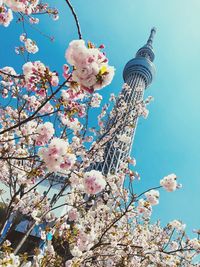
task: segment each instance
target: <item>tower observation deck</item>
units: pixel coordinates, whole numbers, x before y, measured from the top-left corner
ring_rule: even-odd
[[[155,73],[155,67],[153,63],[155,57],[152,44],[153,44],[153,39],[156,32],[156,28],[152,28],[151,32],[146,44],[137,51],[135,58],[131,59],[124,67],[123,76],[124,81],[127,86],[125,86],[119,96],[119,98],[113,110],[115,114],[115,122],[120,120],[121,124],[117,131],[115,132],[113,137],[106,145],[104,153],[104,162],[96,163],[91,167],[100,171],[104,174],[113,173],[113,174],[118,172],[120,168],[120,164],[125,161],[130,154],[132,146],[137,125],[138,118],[135,114],[135,110],[138,103],[143,100],[144,90],[152,83]],[[121,105],[119,103],[125,104],[126,108],[124,114],[117,114],[117,105]],[[123,135],[128,138],[129,141],[124,142],[118,137]],[[111,125],[113,122],[113,118],[111,118],[107,125]],[[131,125],[131,127],[126,127]]]

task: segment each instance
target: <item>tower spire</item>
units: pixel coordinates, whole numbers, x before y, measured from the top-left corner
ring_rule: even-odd
[[[150,36],[149,37],[147,41],[147,45],[151,46],[152,47],[154,37],[156,33],[156,29],[154,26],[151,30]]]
[[[155,57],[152,44],[153,44],[153,40],[156,32],[156,28],[155,27],[151,29],[150,35],[148,39],[146,44],[138,50],[136,54],[136,58],[140,57],[145,58],[152,62],[153,62],[153,61]]]

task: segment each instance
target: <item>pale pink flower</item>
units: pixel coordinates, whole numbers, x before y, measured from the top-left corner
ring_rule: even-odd
[[[150,191],[145,193],[146,198],[149,203],[153,206],[153,205],[157,205],[159,202],[159,191],[155,190],[150,190]]]
[[[114,68],[109,66],[108,65],[108,61],[104,54],[100,50],[100,49],[93,46],[88,48],[83,40],[75,40],[70,43],[65,55],[66,59],[69,63],[75,67],[75,68],[72,74],[72,80],[76,81],[81,87],[83,89],[91,93],[95,90],[100,89],[107,85],[112,81],[114,74]]]
[[[60,165],[61,170],[66,171],[64,170],[68,170],[75,164],[76,158],[76,156],[74,154],[70,153],[66,153],[63,157],[63,161]]]
[[[35,138],[36,144],[36,145],[41,146],[42,146],[48,143],[48,142],[53,136],[55,132],[54,128],[52,123],[48,122],[47,122],[43,124],[40,124],[37,129]]]
[[[52,73],[52,75],[50,81],[51,85],[53,86],[57,86],[59,82],[59,79],[56,73]]]
[[[64,125],[68,126],[69,129],[71,129],[76,132],[76,131],[80,131],[82,129],[82,125],[77,118],[69,118],[69,117],[62,114],[60,114],[60,116],[61,120]]]
[[[137,210],[139,214],[142,214],[145,218],[149,218],[150,217],[152,212],[152,208],[149,202],[144,200],[145,199],[140,199],[138,202]]]
[[[86,61],[87,48],[86,48],[84,40],[73,40],[69,45],[68,49],[66,50],[65,57],[68,62],[73,66],[77,65],[77,62],[79,62],[79,60],[85,58]]]
[[[200,240],[196,238],[192,238],[194,239],[189,240],[188,244],[192,249],[200,251]]]
[[[106,182],[101,172],[95,170],[91,170],[91,171],[85,173],[84,176],[84,185],[85,193],[90,194],[96,194],[100,192],[105,188],[106,184]]]
[[[1,70],[5,73],[13,75],[17,75],[17,74],[13,67],[7,66],[5,68],[4,66]],[[11,79],[8,75],[4,74],[1,73],[0,75],[4,78],[3,79],[7,80],[6,79],[11,81]]]
[[[80,257],[82,254],[82,250],[81,252],[77,246],[74,246],[73,249],[70,250],[71,254],[75,257]]]
[[[35,41],[34,41],[29,38],[28,38],[24,40],[24,44],[27,51],[28,52],[34,54],[38,52],[39,50],[38,46],[37,46]]]
[[[63,67],[63,77],[66,79],[70,78],[69,77],[69,73],[68,75],[69,71],[69,66],[66,64],[64,64]]]
[[[26,14],[31,14],[39,2],[39,0],[25,0],[21,1],[17,0],[3,0],[5,4],[9,7],[15,12],[22,12]]]
[[[21,34],[19,38],[21,42],[25,42],[26,38],[26,33],[22,33],[24,34]]]
[[[30,17],[29,20],[30,23],[33,24],[38,24],[39,22],[39,18]]]
[[[39,61],[34,61],[36,62],[28,62],[23,65],[23,73],[25,78],[26,86],[29,91],[33,91],[35,92],[42,97],[45,97],[46,93],[46,89],[44,85],[47,85],[47,89],[50,82],[52,86],[57,86],[59,81],[58,78],[57,73],[55,72],[51,72],[48,67],[46,67],[43,63]],[[41,84],[42,82],[43,86],[41,88]]]
[[[173,250],[177,250],[179,246],[178,242],[172,241],[170,244],[170,248]]]
[[[8,27],[10,23],[13,19],[13,15],[12,10],[7,8],[3,5],[0,2],[0,25],[3,25],[4,27]]]
[[[180,221],[178,220],[174,220],[170,222],[169,225],[173,228],[174,228],[179,231],[183,231],[185,228],[187,226]]]
[[[96,93],[94,93],[92,97],[90,105],[93,107],[99,107],[103,98],[102,97],[100,94]]]
[[[38,152],[38,153],[41,158],[45,163],[48,170],[57,172],[60,171],[68,171],[74,164],[76,160],[76,156],[72,153],[71,153],[68,141],[66,140],[61,139],[57,138],[53,138],[47,148],[40,148]]]
[[[73,208],[69,211],[68,216],[69,221],[77,221],[78,217],[78,214],[77,209]]]
[[[175,174],[171,174],[163,178],[160,182],[160,184],[166,191],[171,192],[176,190],[177,186],[177,182],[176,180],[177,178]]]
[[[40,109],[39,113],[41,114],[45,114],[52,113],[54,110],[54,108],[52,104],[48,102],[49,103],[47,103]]]
[[[131,137],[126,134],[123,134],[118,136],[119,141],[120,141],[127,144],[130,143],[131,139]]]

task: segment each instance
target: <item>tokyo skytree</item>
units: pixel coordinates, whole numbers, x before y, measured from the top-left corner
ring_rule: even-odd
[[[119,121],[120,115],[121,117],[120,121],[121,124],[117,131],[113,135],[111,140],[107,142],[104,151],[104,160],[101,162],[93,164],[92,168],[101,171],[105,175],[109,173],[113,174],[118,172],[120,168],[120,163],[125,161],[130,154],[132,146],[137,125],[138,117],[134,115],[136,111],[137,105],[139,103],[143,100],[144,91],[152,82],[153,78],[155,74],[155,67],[153,63],[155,57],[152,44],[153,44],[153,39],[156,32],[156,28],[152,28],[151,32],[146,44],[137,51],[135,58],[132,59],[125,65],[123,73],[123,78],[126,85],[120,94],[113,111],[117,110],[117,105],[121,105],[118,103],[124,103],[126,107],[126,110],[123,115],[115,112],[115,122]],[[113,119],[111,116],[107,124],[109,126],[113,123]],[[123,136],[127,138],[126,142],[119,138],[119,136]],[[130,126],[130,122],[132,127],[125,127],[128,125]]]

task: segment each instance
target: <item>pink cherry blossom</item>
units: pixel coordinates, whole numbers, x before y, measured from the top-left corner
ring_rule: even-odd
[[[109,66],[108,65],[108,61],[104,54],[102,53],[100,49],[96,48],[92,45],[89,46],[89,48],[85,46],[85,42],[82,40],[75,40],[70,43],[69,47],[66,51],[65,55],[66,59],[71,65],[75,67],[75,69],[72,74],[72,79],[79,84],[82,88],[90,93],[94,91],[102,88],[107,85],[112,81],[114,74],[114,68]]]
[[[39,18],[30,17],[29,20],[30,23],[33,24],[38,24],[39,22]]]
[[[105,188],[106,184],[106,182],[101,173],[101,172],[94,170],[89,171],[91,172],[86,172],[84,175],[84,188],[86,193],[89,194],[96,194],[100,192]]]
[[[48,67],[46,67],[43,63],[39,61],[34,61],[36,62],[28,62],[23,65],[23,73],[24,73],[27,90],[32,91],[33,91],[44,97],[46,95],[46,91],[48,87],[49,82],[52,86],[57,86],[59,81],[57,75],[57,73],[53,72],[50,71]]]
[[[100,94],[96,93],[95,92],[92,96],[91,103],[89,104],[93,107],[99,107],[103,98],[102,97]]]
[[[144,200],[145,199],[140,199],[138,202],[137,210],[139,214],[141,214],[145,217],[143,218],[148,218],[150,217],[152,212],[152,208],[149,202]]]
[[[169,225],[173,228],[174,228],[179,231],[184,231],[186,226],[186,225],[181,222],[182,221],[176,220],[172,220],[174,221],[169,222]]]
[[[0,4],[0,25],[3,25],[4,27],[8,27],[10,23],[13,19],[13,14],[11,9],[7,8],[6,7],[6,6],[1,3]]]
[[[69,221],[77,221],[78,217],[78,214],[77,209],[73,208],[69,211],[68,216]]]
[[[54,106],[49,102],[47,103],[40,109],[39,113],[41,114],[45,114],[52,113],[54,110]]]
[[[29,38],[28,38],[24,40],[24,44],[27,51],[28,52],[34,54],[38,52],[39,50],[38,46],[37,46],[35,41],[34,41]]]
[[[71,129],[76,132],[76,131],[80,131],[82,127],[82,126],[78,119],[76,118],[67,118],[69,117],[62,114],[60,114],[61,120],[64,125],[68,126],[69,129]]]
[[[31,14],[32,13],[34,8],[36,7],[39,2],[39,0],[3,0],[5,4],[9,7],[15,12],[22,12],[27,14]]]
[[[42,146],[48,143],[48,142],[53,136],[55,132],[54,128],[52,123],[48,122],[47,122],[43,124],[40,124],[37,129],[35,138],[36,144],[36,145],[41,146]]]
[[[175,174],[171,174],[165,177],[160,181],[160,185],[163,186],[164,189],[169,192],[175,191],[177,187],[177,182],[176,180],[177,178]]]
[[[147,192],[146,191],[145,195],[148,202],[153,206],[153,205],[157,205],[159,202],[159,191],[155,190],[151,190]]]
[[[66,79],[70,78],[69,77],[69,66],[66,64],[64,64],[63,67],[63,77]]]
[[[71,153],[68,141],[66,140],[61,139],[57,138],[53,138],[47,148],[40,148],[38,152],[39,155],[44,161],[48,170],[57,172],[60,171],[68,171],[74,164],[76,160],[76,156],[72,153]]]
[[[192,248],[199,251],[200,249],[200,240],[196,238],[192,238],[194,239],[189,240],[188,245]]]

